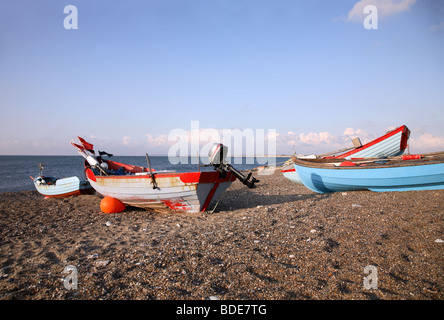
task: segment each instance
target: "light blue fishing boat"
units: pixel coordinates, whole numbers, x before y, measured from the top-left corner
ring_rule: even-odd
[[[318,155],[296,156],[300,159],[313,159],[342,158],[346,159],[376,157],[392,157],[400,155],[404,152],[407,147],[410,134],[410,131],[407,126],[403,125],[374,140],[362,145],[359,138],[352,139],[355,147],[347,148]],[[284,165],[281,171],[284,177],[297,184],[304,185],[297,171],[292,163]]]
[[[295,168],[304,185],[308,188],[319,193],[338,192],[360,190],[369,190],[378,192],[391,191],[403,191],[444,189],[444,152],[419,155],[409,155],[384,159],[368,159],[351,161],[342,159],[325,159],[305,160],[293,158]]]

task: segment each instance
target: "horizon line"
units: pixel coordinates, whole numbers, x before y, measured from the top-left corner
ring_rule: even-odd
[[[227,156],[228,158],[235,157],[262,157],[266,158],[271,157],[291,157],[292,155],[281,154],[271,155],[267,155],[259,154],[257,155],[233,155]],[[79,155],[58,154],[49,155],[33,154],[0,154],[0,156],[37,156],[41,157],[62,156],[77,156]],[[136,157],[140,156],[141,157],[146,157],[143,155],[113,155],[114,157],[125,156]],[[159,154],[153,154],[148,156],[158,156],[169,157],[169,155]],[[198,156],[193,156],[190,155],[186,156],[179,156],[178,158],[184,157],[193,158],[197,158]],[[178,156],[174,156],[175,158]],[[203,157],[199,156],[199,158]]]

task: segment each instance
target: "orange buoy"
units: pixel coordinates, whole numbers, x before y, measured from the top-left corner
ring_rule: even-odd
[[[106,197],[101,200],[100,207],[103,213],[117,213],[121,212],[125,210],[125,206],[120,200],[110,197]]]

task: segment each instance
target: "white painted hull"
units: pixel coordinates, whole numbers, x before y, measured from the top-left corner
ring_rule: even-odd
[[[34,184],[38,192],[46,197],[51,198],[62,198],[77,195],[91,193],[94,191],[89,184],[85,181],[80,181],[79,177],[73,176],[74,177],[63,178],[55,180],[53,183],[47,183],[40,177],[34,178]]]

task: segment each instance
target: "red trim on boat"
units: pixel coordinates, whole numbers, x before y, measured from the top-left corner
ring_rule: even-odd
[[[213,183],[220,182],[235,181],[236,177],[230,172],[226,172],[226,178],[219,178],[219,172],[215,171],[204,171],[202,172],[196,172],[174,173],[155,173],[155,177],[162,178],[180,178],[181,182],[186,183]],[[97,183],[97,179],[151,179],[151,175],[122,175],[100,176],[96,176],[90,168],[86,168],[85,173],[88,179]],[[122,165],[128,167],[135,167],[130,165]],[[113,165],[116,164],[120,165],[120,163],[113,162]],[[108,164],[111,162],[107,160]]]
[[[85,173],[88,179],[92,181],[96,182],[96,177],[93,172],[90,168],[86,168],[85,171]]]
[[[410,130],[405,126],[404,125],[403,135],[401,141],[401,147],[400,145],[401,150],[405,150],[406,149],[408,145],[408,141],[410,134]]]
[[[206,211],[219,185],[219,182],[216,182],[213,187],[210,191],[201,210],[202,212]]]
[[[210,183],[221,182],[234,181],[236,178],[231,172],[227,172],[225,178],[220,178],[219,176],[219,172],[215,171],[209,171],[207,172],[197,172],[181,173],[180,176],[181,181],[185,183]]]
[[[74,191],[62,194],[54,195],[49,195],[45,194],[43,195],[47,198],[61,198],[70,197],[75,195],[79,195],[81,194],[80,190],[76,190]]]
[[[200,181],[201,176],[201,172],[189,172],[187,173],[183,173],[177,174],[175,175],[179,175],[181,181],[185,183],[196,183]]]
[[[297,170],[294,168],[290,168],[292,169],[282,170],[280,171],[283,173],[290,172],[294,172]]]

